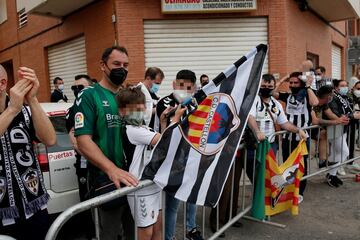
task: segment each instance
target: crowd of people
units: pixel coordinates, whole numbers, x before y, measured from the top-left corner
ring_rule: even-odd
[[[72,143],[76,152],[76,167],[81,201],[94,197],[124,186],[137,186],[146,165],[150,160],[151,151],[167,127],[181,120],[191,109],[185,105],[197,90],[195,73],[187,69],[179,70],[172,83],[173,90],[171,94],[162,98],[157,93],[165,76],[161,68],[151,67],[147,69],[143,80],[136,85],[123,86],[128,73],[129,57],[125,47],[115,46],[104,50],[99,67],[102,72],[102,79],[96,83],[87,75],[77,75],[71,88],[76,99],[73,106],[68,111],[66,126]],[[312,139],[317,141],[319,168],[336,164],[354,156],[356,132],[358,128],[360,93],[360,81],[355,81],[352,87],[348,87],[347,81],[328,78],[324,67],[313,68],[311,61],[304,61],[299,69],[277,81],[272,74],[264,74],[261,80],[259,94],[256,98],[249,115],[248,127],[259,142],[268,139],[276,155],[282,146],[282,158],[284,162],[301,140],[305,140],[308,148]],[[19,80],[6,95],[7,74],[0,64],[0,132],[1,136],[0,181],[0,204],[1,232],[19,239],[43,239],[49,225],[46,207],[48,198],[39,167],[31,145],[32,141],[40,141],[47,145],[53,145],[56,140],[55,132],[49,120],[39,106],[36,96],[39,86],[35,72],[27,68],[19,68]],[[161,239],[164,231],[166,240],[175,239],[177,214],[180,201],[165,192],[165,204],[162,204],[161,189],[154,184],[136,192],[102,205],[99,209],[100,239],[134,239],[136,226],[137,238],[142,240]],[[196,222],[197,205],[186,203],[186,239],[203,239]],[[232,187],[227,180],[220,202],[220,225],[225,223],[230,214],[228,208],[230,200],[228,190]],[[64,91],[64,81],[58,77],[54,79],[55,89],[51,96],[52,102],[67,101]],[[339,166],[330,170],[325,179],[330,187],[340,187],[343,183],[337,174],[345,174]],[[211,231],[216,232],[216,212],[212,211],[210,215]],[[240,181],[242,163],[235,168],[235,183]],[[201,90],[209,81],[209,77],[203,73],[200,78]],[[32,156],[25,161],[17,158],[17,152],[28,153]],[[302,201],[307,181],[302,181],[300,185],[300,201]],[[354,162],[348,165],[348,171],[360,171],[360,167]],[[232,215],[236,214],[238,190],[234,189],[234,205]],[[247,156],[248,161],[254,158],[255,150],[249,146]],[[20,128],[23,133],[23,141],[13,138]],[[273,134],[280,129],[288,130],[286,134],[279,136]],[[309,131],[306,128],[313,125],[319,125],[323,127]],[[236,158],[239,163],[244,156],[240,151]],[[162,206],[165,206],[165,219],[162,219]],[[286,89],[285,82],[291,90],[283,92],[279,89]],[[340,130],[331,130],[333,126],[342,126]],[[36,179],[37,188],[30,188]],[[307,171],[307,158],[305,157],[305,174]],[[164,220],[166,229],[161,228]],[[19,228],[27,230],[19,232]]]

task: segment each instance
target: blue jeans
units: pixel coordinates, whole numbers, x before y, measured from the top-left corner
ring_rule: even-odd
[[[173,197],[166,193],[166,198],[165,219],[165,240],[170,240],[174,236],[176,227],[177,213],[180,202],[179,200]],[[194,204],[187,203],[186,206],[186,225],[187,231],[189,231],[194,228],[196,227],[196,205]]]

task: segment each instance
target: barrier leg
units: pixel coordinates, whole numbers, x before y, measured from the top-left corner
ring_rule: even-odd
[[[286,228],[286,225],[274,222],[272,222],[268,220],[261,220],[254,218],[250,216],[244,216],[243,218],[247,220],[248,220],[260,223],[265,224],[276,227],[281,228]]]
[[[99,210],[98,208],[94,208],[94,218],[95,232],[96,240],[100,240],[100,229],[99,214]]]

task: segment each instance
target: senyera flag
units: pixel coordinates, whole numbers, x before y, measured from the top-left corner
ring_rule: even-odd
[[[265,216],[271,216],[290,209],[293,215],[298,215],[298,201],[300,181],[304,173],[304,163],[303,156],[308,154],[306,144],[304,140],[300,141],[296,149],[291,154],[285,162],[279,166],[274,153],[270,146],[269,142],[265,140],[258,145],[256,156],[257,157],[256,161],[258,162],[256,170],[257,174],[255,182],[255,187],[252,208],[252,216],[261,220],[265,218]]]
[[[308,154],[305,140],[301,140],[298,145],[283,164],[279,165],[277,164],[275,156],[271,149],[266,158],[266,165],[265,188],[266,188],[265,195],[265,214],[269,216],[291,209],[291,213],[294,215],[298,215],[298,204],[299,188],[301,179],[304,174],[304,161],[303,156]]]
[[[168,193],[178,199],[183,201],[212,207],[216,206],[231,168],[239,143],[248,119],[248,115],[258,91],[263,65],[267,51],[267,45],[260,44],[249,53],[241,58],[221,73],[194,96],[199,104],[196,110],[183,119],[181,123],[170,125],[165,131],[153,151],[150,162],[145,168],[142,179],[151,179]]]

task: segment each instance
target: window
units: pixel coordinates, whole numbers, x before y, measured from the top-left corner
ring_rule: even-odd
[[[313,64],[314,69],[315,68],[319,66],[319,55],[313,53],[307,52],[307,60],[311,60]]]
[[[7,13],[6,0],[0,0],[0,24],[1,24],[7,20]]]
[[[21,9],[18,13],[18,24],[19,28],[20,28],[24,27],[27,23],[28,19],[27,18],[27,13],[25,12],[25,8]]]

